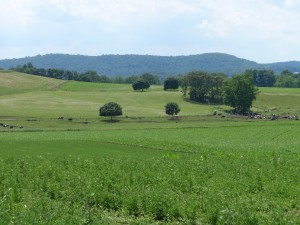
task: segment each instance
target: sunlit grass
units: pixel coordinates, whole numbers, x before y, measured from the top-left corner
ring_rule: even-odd
[[[300,169],[299,141],[300,129],[298,120],[281,119],[274,121],[262,119],[236,118],[225,111],[231,108],[220,105],[207,105],[190,102],[185,99],[180,91],[163,91],[161,86],[154,86],[145,92],[134,92],[130,85],[124,85],[59,81],[50,79],[1,71],[0,79],[2,85],[0,100],[0,122],[10,126],[0,127],[0,224],[273,224],[299,224],[300,196],[299,191]],[[295,89],[262,88],[253,110],[267,114],[279,113],[299,114],[299,92]],[[98,116],[99,106],[113,100],[123,106],[123,116],[115,119],[113,124]],[[173,121],[164,114],[164,105],[170,101],[178,103],[181,109],[180,116]],[[226,116],[211,116],[215,110]]]

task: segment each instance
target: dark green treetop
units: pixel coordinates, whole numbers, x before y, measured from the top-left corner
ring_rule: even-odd
[[[174,77],[168,77],[164,82],[164,90],[175,90],[179,88],[179,85],[180,83],[178,79]]]
[[[178,114],[180,112],[180,108],[177,103],[173,102],[170,102],[166,104],[165,107],[165,111],[167,115],[171,115],[173,119],[173,116]]]
[[[234,108],[234,111],[238,113],[248,112],[252,106],[253,101],[255,100],[258,93],[258,89],[255,85],[253,81],[253,77],[250,75],[236,75],[231,78],[225,82],[224,89],[224,103]]]
[[[118,116],[122,115],[122,110],[121,106],[117,103],[113,102],[110,102],[100,107],[99,111],[99,115],[102,116],[107,117],[111,117],[111,123],[112,121],[112,117],[114,116]]]
[[[132,85],[132,86],[135,91],[138,90],[144,91],[144,89],[148,89],[150,87],[150,83],[147,80],[140,78],[136,80]]]

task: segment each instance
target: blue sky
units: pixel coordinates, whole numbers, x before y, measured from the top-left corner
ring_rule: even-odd
[[[54,53],[79,54],[87,55],[120,54],[181,55],[199,54],[211,52],[221,52],[262,63],[296,60],[300,61],[300,0],[163,0],[25,0],[0,0],[1,9],[0,18],[0,59],[9,58],[16,58],[41,54]]]

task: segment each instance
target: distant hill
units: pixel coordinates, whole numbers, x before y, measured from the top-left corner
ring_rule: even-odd
[[[278,74],[283,70],[287,69],[293,72],[300,72],[300,62],[287,62],[267,64],[259,64],[253,61],[243,59],[230,55],[222,53],[205,53],[205,54],[185,56],[162,56],[140,55],[113,55],[91,56],[60,54],[53,54],[41,55],[16,59],[10,59],[0,60],[0,67],[7,69],[30,62],[36,67],[41,68],[53,68],[71,70],[77,71],[82,73],[89,70],[93,70],[102,75],[113,76],[118,76],[140,75],[146,73],[151,73],[163,76],[182,74],[192,71],[199,70],[210,72],[220,72],[231,75],[243,72],[247,69],[271,69]]]

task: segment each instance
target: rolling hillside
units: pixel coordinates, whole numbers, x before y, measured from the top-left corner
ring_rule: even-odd
[[[66,81],[54,79],[37,76],[19,73],[18,72],[1,70],[0,73],[0,95],[13,94],[43,90],[54,90],[58,88],[61,84],[65,82]]]
[[[51,118],[56,118],[60,116],[80,118],[99,118],[98,112],[100,106],[110,101],[118,102],[123,108],[123,117],[158,117],[165,116],[164,107],[167,102],[173,101],[178,103],[181,109],[180,115],[211,115],[214,110],[223,111],[230,108],[222,105],[211,105],[195,103],[185,99],[180,91],[163,91],[163,86],[151,86],[149,90],[145,92],[133,92],[131,85],[125,84],[94,83],[71,81],[65,81],[6,71],[0,72],[0,111],[2,116],[29,116]],[[266,88],[262,88],[258,97],[253,106],[254,111],[265,113],[265,112],[278,114],[287,113],[300,114],[299,104],[300,96],[300,89]]]
[[[235,57],[231,55],[220,53],[206,53],[206,54],[183,56],[161,56],[139,55],[113,55],[91,56],[76,55],[56,54],[38,55],[38,56],[15,59],[10,59],[0,60],[0,67],[7,69],[30,62],[36,67],[41,68],[52,68],[72,70],[80,72],[85,72],[89,70],[93,70],[102,75],[113,76],[121,75],[119,76],[139,75],[146,73],[151,73],[159,75],[163,77],[170,75],[184,74],[191,71],[202,70],[209,72],[220,72],[231,75],[243,72],[247,69],[272,69],[278,74],[283,70],[287,69],[295,72],[300,71],[300,62],[288,62],[269,64],[259,64],[255,62]]]

